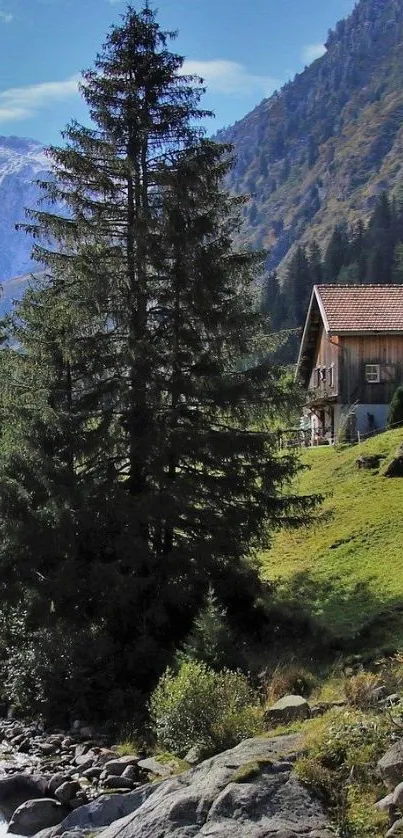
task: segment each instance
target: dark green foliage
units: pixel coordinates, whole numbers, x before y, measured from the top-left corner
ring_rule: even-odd
[[[396,390],[393,396],[390,406],[388,417],[388,423],[389,427],[391,427],[403,424],[403,386],[399,386]]]
[[[331,283],[335,283],[340,272],[343,266],[347,263],[348,241],[347,231],[342,227],[336,227],[331,238],[324,257],[324,271],[325,281]]]
[[[241,666],[242,660],[242,648],[236,648],[236,641],[227,618],[226,610],[220,606],[212,588],[210,587],[204,604],[196,618],[192,630],[184,643],[178,657],[180,661],[188,659],[202,662],[214,670],[219,670],[225,667],[234,667]]]
[[[191,746],[197,746],[201,756],[206,757],[235,746],[243,739],[263,732],[262,715],[257,698],[244,674],[227,670],[215,672],[204,664],[194,661],[188,661],[183,663],[177,675],[168,669],[163,675],[151,697],[150,712],[154,731],[158,742],[170,751],[184,757]]]
[[[31,639],[25,650],[29,658],[24,675],[24,650],[13,649],[15,672],[6,676],[10,696],[37,694],[47,713],[65,708],[57,693],[57,682],[80,686],[84,677],[91,695],[105,656],[121,719],[132,706],[133,689],[149,690],[189,631],[210,584],[225,608],[248,626],[256,619],[261,583],[252,559],[256,550],[269,544],[271,529],[304,521],[313,502],[283,490],[300,467],[293,455],[279,456],[268,424],[276,412],[288,409],[292,390],[268,360],[264,323],[255,306],[254,283],[261,266],[258,257],[232,248],[243,200],[230,198],[221,185],[230,167],[229,148],[206,140],[195,125],[199,116],[200,80],[181,76],[182,59],[168,51],[170,35],[162,32],[148,7],[138,13],[129,6],[121,25],[112,29],[93,70],[84,74],[83,94],[93,122],[89,130],[74,123],[65,130],[66,146],[52,149],[53,181],[42,184],[44,196],[54,204],[54,212],[32,210],[27,228],[35,237],[35,255],[47,271],[4,325],[6,344],[0,360],[2,435],[0,442],[0,589],[5,600],[24,605]],[[50,665],[52,638],[64,661],[61,670]],[[63,638],[71,638],[71,658],[63,652]],[[80,638],[89,638],[87,656]],[[76,706],[68,687],[68,703]]]
[[[303,322],[306,312],[312,289],[312,279],[309,262],[304,248],[298,247],[290,262],[284,286],[284,293],[289,302],[287,308],[288,319],[291,326],[298,326]]]

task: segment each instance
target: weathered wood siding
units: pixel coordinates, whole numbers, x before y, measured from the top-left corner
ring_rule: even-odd
[[[315,391],[318,396],[321,395],[335,396],[338,392],[339,369],[338,358],[339,354],[338,337],[329,338],[321,325],[319,333],[309,385],[309,390]],[[331,385],[330,371],[332,369],[332,383]],[[318,370],[320,371],[319,380],[318,384]]]
[[[389,336],[357,336],[339,337],[339,402],[346,405],[358,402],[365,404],[388,404],[391,400],[396,387],[403,382],[403,335]],[[380,365],[380,383],[367,383],[366,378],[366,372],[365,368],[367,364]]]

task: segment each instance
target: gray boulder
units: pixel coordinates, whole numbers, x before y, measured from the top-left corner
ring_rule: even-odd
[[[24,836],[30,836],[34,835],[39,831],[55,825],[59,823],[66,817],[68,810],[55,800],[47,798],[36,800],[29,800],[19,806],[13,814],[8,826],[8,832]]]
[[[80,786],[79,782],[75,781],[68,781],[61,784],[55,791],[55,796],[57,800],[63,804],[69,803],[76,795],[80,790]]]
[[[59,772],[53,775],[52,775],[48,782],[48,792],[53,795],[58,787],[59,788],[62,784],[66,782],[70,779],[68,774]]]
[[[147,784],[133,791],[123,794],[112,794],[102,795],[92,802],[82,806],[72,812],[49,834],[48,838],[53,838],[73,829],[93,831],[106,826],[134,811],[143,804],[147,797],[155,791],[156,786],[152,784]]]
[[[48,784],[46,779],[39,775],[31,775],[20,773],[16,773],[11,776],[0,779],[0,809],[4,817],[9,820],[15,810],[22,804],[31,799],[45,797],[48,792]]]
[[[110,789],[119,789],[117,790],[132,789],[133,787],[133,780],[129,778],[121,776],[109,775],[103,782],[104,787]]]
[[[402,782],[398,784],[394,790],[392,797],[392,801],[393,805],[398,806],[396,807],[402,808],[403,804],[403,782]]]
[[[402,836],[403,834],[403,819],[400,819],[396,821],[395,822],[387,832],[386,834],[386,838],[393,838],[393,836]]]
[[[403,780],[403,741],[399,741],[394,744],[378,762],[378,769],[381,776],[387,787],[392,790]]]
[[[310,707],[305,698],[295,695],[286,695],[265,711],[265,721],[268,725],[273,726],[298,720],[304,720],[310,716]]]
[[[133,766],[137,765],[139,761],[139,757],[133,755],[121,756],[123,757],[111,759],[104,764],[104,769],[105,775],[113,775],[118,776],[122,775],[125,769],[129,766]]]
[[[123,798],[133,807],[131,812],[101,832],[102,838],[211,838],[260,838],[271,835],[281,838],[317,837],[330,838],[331,828],[322,804],[294,776],[292,763],[283,757],[298,750],[300,739],[295,736],[284,736],[270,739],[261,737],[243,742],[235,748],[207,760],[180,776],[141,788]],[[58,836],[75,825],[85,829],[88,822],[81,818],[82,810],[77,810],[56,829]],[[71,819],[74,815],[76,819],[74,825]]]
[[[143,759],[138,762],[138,767],[144,771],[163,778],[170,776],[173,773],[172,768],[169,764],[163,764],[153,757]]]

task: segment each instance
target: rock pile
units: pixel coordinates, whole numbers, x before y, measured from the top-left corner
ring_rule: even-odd
[[[10,820],[8,831],[22,835],[32,835],[44,828],[52,826],[66,818],[69,812],[85,805],[106,793],[117,792],[123,795],[143,785],[153,776],[168,777],[171,772],[170,766],[160,764],[156,759],[148,760],[135,755],[119,756],[116,752],[116,747],[97,738],[93,729],[76,723],[70,734],[59,732],[46,733],[40,726],[34,724],[28,725],[14,721],[2,721],[0,727],[0,808],[6,820]]]

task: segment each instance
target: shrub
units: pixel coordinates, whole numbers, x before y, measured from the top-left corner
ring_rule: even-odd
[[[399,386],[395,391],[390,405],[388,417],[388,427],[399,426],[403,424],[403,386]]]
[[[349,704],[360,709],[365,710],[374,704],[373,693],[374,689],[380,685],[380,677],[372,673],[363,671],[349,678],[345,681],[344,688],[345,696]]]
[[[160,680],[150,700],[150,715],[158,742],[164,747],[178,755],[184,755],[191,746],[198,745],[202,755],[207,756],[234,746],[243,739],[262,732],[261,710],[246,677],[242,673],[226,670],[215,672],[202,663],[194,661],[187,661],[182,664],[177,675],[169,668]]]

